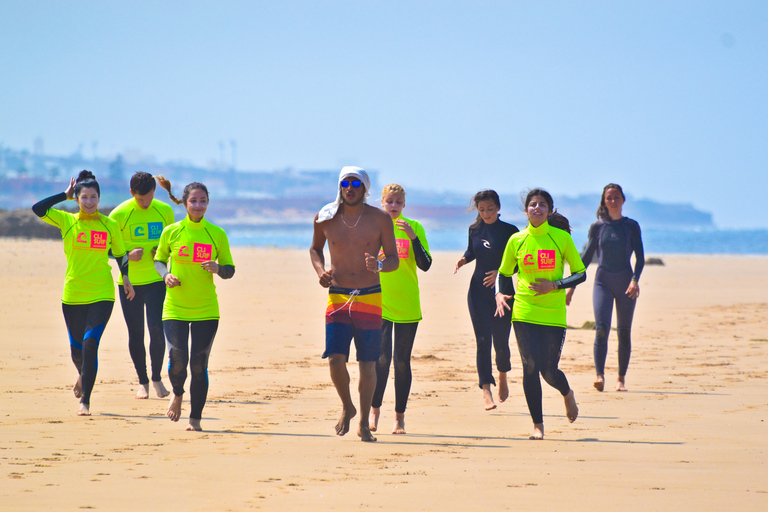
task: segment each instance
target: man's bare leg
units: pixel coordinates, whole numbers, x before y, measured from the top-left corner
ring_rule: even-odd
[[[329,363],[331,379],[342,402],[343,409],[340,419],[334,427],[337,435],[342,436],[346,434],[349,430],[351,419],[356,415],[357,411],[352,401],[349,388],[350,382],[350,377],[346,367],[346,357],[342,354],[333,354],[329,356]]]
[[[572,388],[564,398],[566,410],[566,414],[569,422],[573,423],[577,419],[579,410],[576,402],[574,393]]]
[[[148,399],[149,395],[149,385],[148,383],[146,384],[140,384],[137,390],[136,394],[135,399]]]
[[[201,431],[203,430],[201,426],[201,421],[202,420],[198,419],[189,418],[189,423],[185,430],[188,431]]]
[[[601,392],[603,391],[605,382],[604,375],[605,374],[597,374],[596,379],[593,385],[595,389]]]
[[[72,389],[73,393],[76,398],[80,398],[82,395],[82,379],[81,375],[79,375],[77,380]]]
[[[392,434],[406,434],[404,417],[404,413],[396,413],[396,417],[392,432]]]
[[[371,433],[369,426],[369,417],[373,395],[375,390],[377,377],[376,374],[376,361],[360,361],[359,366],[360,379],[359,386],[361,416],[358,431],[358,436],[365,442],[374,442],[377,440]]]
[[[498,396],[500,403],[505,402],[509,395],[509,390],[507,378],[507,372],[499,372],[498,392]]]
[[[544,437],[544,428],[543,423],[535,423],[534,425],[534,429],[533,434],[528,438],[531,440],[542,440]]]
[[[153,382],[153,387],[157,396],[160,398],[164,398],[170,395],[170,393],[165,387],[162,382],[162,381]]]
[[[369,422],[369,427],[370,431],[375,432],[377,429],[378,423],[380,416],[380,408],[372,407]]]
[[[166,414],[168,418],[172,421],[177,422],[181,416],[182,396],[177,396],[174,394],[172,394],[169,403]]]
[[[625,376],[618,376],[618,379],[616,385],[616,391],[622,392],[626,392],[627,390],[625,383]]]
[[[91,414],[89,408],[89,404],[86,404],[81,402],[79,406],[79,409],[77,413],[78,416],[90,416]]]
[[[482,388],[484,403],[485,410],[488,411],[495,409],[497,407],[493,400],[492,393],[490,389],[490,384],[482,384]]]

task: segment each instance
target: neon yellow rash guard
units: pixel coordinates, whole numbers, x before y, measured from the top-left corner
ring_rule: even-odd
[[[62,302],[70,305],[89,304],[101,301],[115,301],[115,293],[114,282],[109,261],[109,249],[116,258],[120,258],[126,253],[117,222],[100,213],[90,214],[79,212],[74,214],[56,209],[50,208],[42,218],[47,223],[59,228],[61,232],[67,264]]]
[[[406,233],[395,225],[394,228],[399,260],[399,268],[392,272],[383,272],[379,275],[382,289],[382,319],[397,323],[411,323],[418,322],[422,319],[416,262],[411,240]],[[423,247],[428,253],[429,249],[423,226],[417,221],[403,217],[402,213],[393,223],[401,218],[410,224]]]
[[[518,269],[518,278],[514,303],[512,310],[512,321],[520,321],[542,325],[566,327],[565,290],[559,289],[536,297],[536,292],[530,289],[530,285],[538,278],[554,281],[562,280],[564,271],[564,263],[567,262],[572,273],[583,273],[585,268],[570,234],[565,231],[552,227],[546,222],[537,228],[530,225],[510,238],[505,249],[499,271],[503,276],[512,276],[516,265]]]
[[[172,208],[167,204],[157,200],[153,200],[147,209],[141,208],[135,199],[131,198],[118,206],[108,215],[118,223],[127,253],[136,248],[144,248],[141,261],[129,261],[130,280],[132,285],[142,285],[162,281],[154,266],[152,254],[152,248],[157,247],[163,229],[174,222],[174,213]],[[122,284],[122,274],[118,274],[118,284]]]
[[[219,319],[219,308],[213,274],[202,268],[201,263],[207,261],[216,261],[221,265],[234,265],[227,236],[223,229],[210,223],[204,218],[198,223],[193,222],[186,216],[184,219],[165,228],[162,232],[155,260],[166,263],[169,271],[179,279],[181,285],[166,290],[162,319],[167,320],[196,321]]]

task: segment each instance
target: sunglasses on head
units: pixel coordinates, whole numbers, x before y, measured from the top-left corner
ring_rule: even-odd
[[[341,188],[347,188],[351,185],[354,188],[358,188],[362,185],[360,180],[343,180],[340,182]]]

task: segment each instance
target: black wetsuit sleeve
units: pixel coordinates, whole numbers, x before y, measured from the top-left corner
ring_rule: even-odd
[[[46,215],[47,211],[55,205],[59,203],[67,200],[66,193],[62,192],[42,200],[32,206],[32,210],[38,217],[42,218]]]
[[[579,273],[575,273],[566,278],[556,281],[555,282],[557,289],[573,288],[582,283],[586,281],[586,272],[581,272]]]
[[[432,258],[430,254],[424,247],[418,237],[414,238],[416,239],[412,239],[412,248],[414,252],[414,256],[417,267],[423,271],[427,271],[431,266],[432,262]]]
[[[514,295],[515,293],[512,276],[506,276],[498,273],[497,278],[497,293],[501,293],[505,295]]]
[[[633,222],[631,238],[632,247],[634,251],[636,260],[632,280],[639,281],[640,276],[644,268],[645,261],[644,252],[640,228],[638,222]]]
[[[218,274],[222,279],[229,279],[233,277],[235,273],[235,269],[234,265],[219,265]]]
[[[593,258],[597,248],[599,241],[599,227],[597,223],[593,223],[590,227],[588,235],[588,241],[583,253],[579,256],[584,264],[585,268],[589,266]]]
[[[122,276],[128,276],[129,265],[129,261],[127,253],[122,256],[116,259],[119,265],[120,271]],[[110,254],[111,256],[111,249]]]
[[[463,256],[467,264],[475,259],[475,255],[473,250],[472,235],[472,229],[470,227],[468,237],[468,245],[466,250]]]

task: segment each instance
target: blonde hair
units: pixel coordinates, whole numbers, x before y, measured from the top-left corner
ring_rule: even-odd
[[[382,191],[382,199],[390,195],[395,194],[401,194],[404,198],[406,194],[404,189],[400,184],[393,183],[384,187]]]

